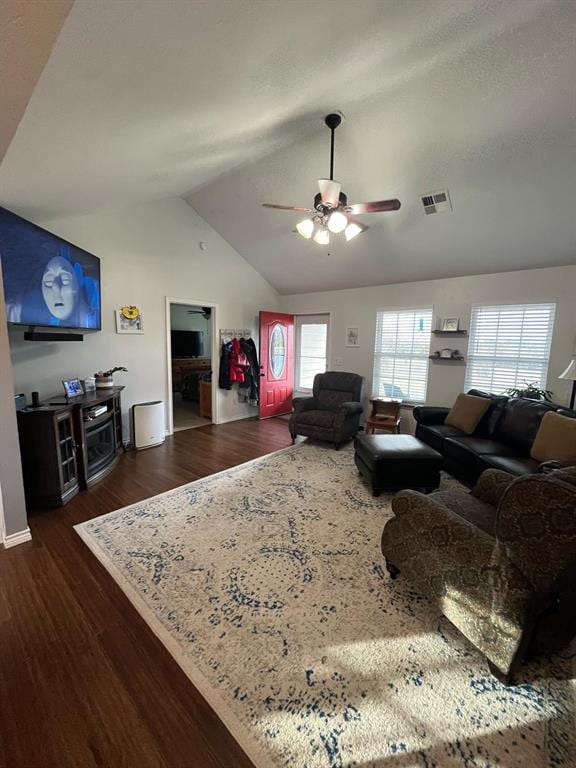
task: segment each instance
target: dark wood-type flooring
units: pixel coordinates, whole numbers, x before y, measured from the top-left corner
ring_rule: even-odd
[[[32,512],[29,519],[34,541],[0,552],[0,765],[9,768],[177,768],[245,768],[252,765],[211,708],[207,704],[111,578],[73,530],[73,525],[215,472],[290,445],[287,422],[278,418],[265,421],[249,420],[179,432],[158,448],[124,454],[110,476],[88,492],[83,492],[64,508]]]

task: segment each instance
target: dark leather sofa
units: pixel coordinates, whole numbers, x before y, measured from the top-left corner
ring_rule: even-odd
[[[468,484],[474,484],[484,470],[496,468],[517,476],[536,471],[540,463],[530,457],[530,450],[544,414],[551,410],[576,419],[576,412],[565,407],[552,403],[521,398],[510,398],[494,395],[477,390],[469,390],[469,394],[491,399],[491,404],[472,435],[467,435],[457,428],[443,424],[450,408],[417,406],[413,412],[417,423],[416,436],[444,456],[444,470]]]

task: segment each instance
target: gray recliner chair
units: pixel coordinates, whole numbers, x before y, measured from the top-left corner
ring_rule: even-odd
[[[297,434],[323,441],[334,443],[337,449],[346,441],[352,439],[358,432],[360,419],[363,409],[361,404],[363,381],[363,377],[353,373],[331,371],[314,376],[313,395],[309,397],[298,397],[293,399],[293,411],[290,418],[289,427],[293,443]]]

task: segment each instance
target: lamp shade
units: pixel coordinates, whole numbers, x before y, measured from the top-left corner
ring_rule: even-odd
[[[558,376],[559,379],[563,379],[572,380],[576,381],[576,357],[570,363],[566,369]]]

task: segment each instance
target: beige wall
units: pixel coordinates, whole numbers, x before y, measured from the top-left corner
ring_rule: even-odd
[[[282,296],[282,307],[285,312],[302,313],[331,312],[331,368],[357,372],[365,377],[367,394],[371,391],[376,312],[381,309],[420,307],[433,307],[434,317],[461,317],[461,327],[468,329],[472,303],[503,303],[556,301],[557,308],[550,360],[548,384],[558,402],[568,403],[570,383],[558,380],[557,376],[567,365],[576,347],[576,266],[564,267],[391,285],[317,293]],[[450,405],[464,386],[465,366],[439,364],[430,362],[427,402],[432,405]],[[358,326],[360,330],[360,348],[348,348],[344,346],[345,326]],[[431,350],[447,346],[446,340],[433,338]],[[465,350],[466,340],[459,337],[457,347]]]
[[[259,309],[278,309],[279,297],[275,290],[243,259],[184,201],[174,198],[117,211],[37,223],[101,257],[103,307],[101,332],[86,334],[82,343],[24,342],[22,330],[10,330],[15,389],[28,394],[36,388],[43,398],[61,392],[61,379],[75,376],[81,378],[114,365],[126,365],[128,373],[119,374],[116,381],[126,386],[123,398],[126,433],[128,426],[127,409],[132,403],[158,399],[167,400],[166,321],[165,297],[218,304],[218,327],[250,327],[257,334],[257,318]],[[143,311],[144,335],[118,335],[115,331],[114,309],[126,304],[135,304]],[[224,421],[256,415],[256,410],[237,400],[237,391],[220,391],[218,392],[220,419]],[[206,242],[207,250],[200,250],[199,241]]]

